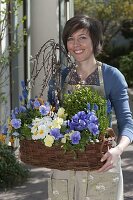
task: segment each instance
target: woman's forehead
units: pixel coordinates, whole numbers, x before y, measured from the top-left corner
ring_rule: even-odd
[[[80,35],[88,35],[89,33],[90,32],[86,29],[82,28],[83,29],[79,29],[73,32],[69,37],[71,36]]]

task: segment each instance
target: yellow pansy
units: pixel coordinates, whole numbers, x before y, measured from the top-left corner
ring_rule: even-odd
[[[59,128],[60,130],[62,123],[63,125],[63,119],[58,117],[53,120],[51,128]]]
[[[53,147],[52,146],[54,142],[54,137],[50,135],[47,135],[44,140],[45,144],[45,146],[49,147]]]

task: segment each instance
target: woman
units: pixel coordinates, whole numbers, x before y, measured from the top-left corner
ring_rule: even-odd
[[[123,152],[128,145],[132,142],[133,138],[133,121],[129,106],[129,103],[127,91],[127,84],[124,77],[118,69],[116,68],[100,62],[96,60],[96,57],[102,48],[102,28],[100,22],[87,16],[80,15],[72,18],[66,22],[63,33],[63,42],[67,52],[71,56],[75,59],[76,65],[75,69],[70,70],[67,68],[63,70],[62,75],[62,79],[63,91],[67,92],[75,88],[72,86],[79,84],[84,85],[88,85],[98,90],[108,99],[110,99],[112,107],[113,107],[115,112],[118,126],[118,142],[116,146],[112,148],[102,157],[101,162],[106,161],[105,163],[98,171],[90,172],[85,171],[81,172],[67,171],[63,171],[55,170],[51,172],[51,176],[49,184],[49,197],[53,200],[86,200],[84,199],[93,200],[123,200],[123,182],[121,169],[120,162],[120,157]],[[51,96],[49,90],[49,101]]]

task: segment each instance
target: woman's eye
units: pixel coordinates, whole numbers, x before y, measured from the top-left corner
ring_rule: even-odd
[[[86,36],[83,36],[78,39],[80,40],[85,40],[86,38]]]
[[[70,37],[66,40],[69,41],[73,41],[73,39],[74,38]]]

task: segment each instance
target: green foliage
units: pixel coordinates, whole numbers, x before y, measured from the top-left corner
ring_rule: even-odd
[[[74,0],[75,15],[80,14],[86,14],[92,17],[96,18],[101,21],[103,28],[104,39],[103,50],[101,54],[96,58],[99,59],[106,63],[110,64],[118,68],[119,68],[119,60],[120,56],[126,55],[129,52],[133,50],[132,42],[131,38],[133,38],[133,1],[129,0],[112,0],[106,1],[102,0],[96,1],[98,0]],[[119,34],[126,38],[130,38],[128,46],[121,45],[120,40],[119,43],[119,47],[116,40],[115,45],[112,44],[112,39],[116,37],[117,35],[119,41],[119,35]],[[129,78],[129,75],[127,76],[127,69],[122,69],[123,66],[125,68],[123,64],[121,64],[121,71],[125,74],[123,75]],[[128,69],[128,73],[131,74],[131,66],[129,71]],[[132,85],[131,81],[129,81],[129,85]],[[128,78],[127,81],[128,83]]]
[[[6,189],[10,188],[19,184],[22,184],[27,179],[29,175],[29,171],[20,163],[19,162],[16,158],[12,150],[5,144],[2,144],[0,141],[0,189]]]
[[[103,26],[103,30],[105,38],[104,39],[105,42],[104,43],[105,46],[109,44],[108,43],[121,29],[122,23],[123,25],[123,20],[127,19],[129,20],[133,18],[133,2],[132,4],[130,0],[111,0],[106,2],[103,0],[99,1],[95,0],[91,1],[92,0],[74,0],[75,12],[75,14],[86,14],[92,17],[96,18],[100,20]]]
[[[126,80],[128,80],[128,83],[130,87],[133,87],[133,51],[131,52],[127,55],[121,57],[119,61],[120,68],[119,68],[121,72],[125,75]]]
[[[12,2],[9,0],[4,0],[0,2],[1,6],[0,13],[0,28],[1,26],[0,33],[0,47],[2,47],[2,41],[6,39],[8,42],[10,38],[11,40],[10,44],[7,45],[3,52],[2,53],[0,48],[0,88],[4,87],[7,83],[9,76],[7,69],[9,68],[9,65],[15,56],[15,55],[19,53],[20,48],[24,45],[23,38],[25,34],[26,36],[26,30],[21,30],[20,32],[20,26],[25,22],[26,18],[26,16],[22,17],[19,16],[19,11],[21,7],[23,4],[23,0],[13,0]],[[18,20],[16,24],[12,23],[14,22],[14,18],[15,16]],[[9,37],[9,38],[7,38],[5,37]],[[8,35],[7,33],[8,31]]]
[[[69,115],[68,116],[69,119],[78,112],[81,111],[86,111],[87,109],[87,105],[89,102],[90,106],[90,110],[94,110],[93,109],[96,104],[98,107],[98,111],[97,109],[96,114],[99,120],[100,127],[100,131],[104,133],[109,126],[109,117],[107,114],[107,100],[103,98],[103,97],[99,95],[97,91],[93,90],[89,87],[82,87],[76,90],[71,94],[66,94],[64,95],[63,106],[65,108],[65,112]]]

